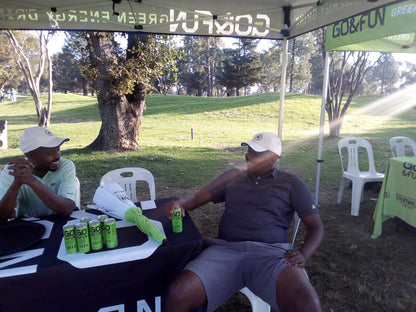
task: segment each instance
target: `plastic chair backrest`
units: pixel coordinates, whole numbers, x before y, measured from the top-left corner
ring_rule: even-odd
[[[345,172],[342,154],[342,149],[347,147],[348,155],[348,163],[346,172],[350,174],[354,174],[355,175],[361,172],[359,164],[359,149],[363,148],[367,151],[368,164],[368,168],[370,173],[376,174],[376,169],[375,169],[373,152],[372,147],[369,141],[361,138],[347,137],[339,140],[338,144],[339,154],[341,159],[342,171]]]
[[[403,136],[398,136],[390,138],[389,143],[392,153],[393,157],[412,156],[416,155],[416,142],[410,138]]]
[[[127,167],[125,168],[115,169],[108,172],[101,178],[100,185],[101,186],[112,183],[118,183],[124,189],[126,193],[133,202],[137,202],[136,185],[137,181],[146,181],[149,187],[151,201],[156,199],[155,190],[155,185],[154,178],[152,174],[149,170],[143,168],[137,167]]]
[[[81,202],[80,187],[80,183],[78,178],[76,176],[76,186],[77,194],[75,203],[77,208],[81,209]]]

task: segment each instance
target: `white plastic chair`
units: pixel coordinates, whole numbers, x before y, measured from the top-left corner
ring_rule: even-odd
[[[80,183],[78,178],[76,176],[76,186],[77,194],[75,203],[77,208],[81,209],[81,202],[80,187]]]
[[[271,309],[270,305],[263,300],[252,292],[249,288],[245,287],[241,289],[240,288],[240,292],[244,294],[248,299],[249,300],[252,307],[252,312],[270,312]],[[294,218],[294,225],[292,237],[292,245],[295,245],[294,244],[299,227],[300,223],[300,219],[297,213],[295,211]]]
[[[411,156],[415,156],[416,154],[416,142],[410,138],[403,136],[398,136],[390,138],[389,143],[392,153],[393,157]]]
[[[137,185],[136,186],[137,181],[146,181],[149,187],[151,201],[156,199],[155,190],[155,185],[154,178],[151,172],[146,169],[137,167],[128,167],[126,168],[115,169],[108,172],[101,178],[100,185],[101,186],[112,183],[118,183],[124,189],[126,193],[133,202],[137,201],[136,189]]]
[[[249,300],[252,307],[252,312],[270,312],[271,308],[270,305],[257,296],[246,287],[243,288],[239,291],[244,294]]]
[[[351,215],[358,216],[359,212],[360,203],[363,197],[363,191],[365,183],[370,182],[381,182],[384,178],[384,174],[376,171],[374,163],[374,159],[372,147],[368,140],[357,138],[350,137],[339,140],[338,144],[339,154],[341,159],[341,163],[343,175],[341,181],[337,202],[339,204],[341,201],[343,193],[347,180],[351,180],[352,184],[351,211]],[[359,150],[363,149],[367,152],[368,166],[369,171],[361,171],[359,164]],[[348,152],[348,163],[347,170],[344,169],[342,151],[345,147]]]

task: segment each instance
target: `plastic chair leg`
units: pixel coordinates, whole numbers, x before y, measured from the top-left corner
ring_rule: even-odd
[[[270,312],[270,305],[257,296],[253,293],[246,287],[245,287],[240,290],[241,294],[242,293],[248,298],[251,304],[252,308],[252,312]]]
[[[339,192],[338,193],[337,204],[340,204],[341,202],[342,196],[344,191],[346,179],[344,178],[341,179],[341,180]]]
[[[356,216],[360,215],[359,214],[360,203],[362,199],[363,189],[364,183],[363,185],[362,181],[353,181],[352,189],[351,208],[351,215]]]

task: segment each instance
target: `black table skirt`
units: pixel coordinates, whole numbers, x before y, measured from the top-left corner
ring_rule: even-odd
[[[170,282],[183,268],[188,262],[198,255],[202,248],[202,238],[190,217],[186,215],[183,220],[183,232],[179,234],[172,233],[171,221],[163,213],[161,207],[167,199],[155,201],[158,208],[142,211],[148,218],[156,220],[162,223],[168,241],[157,248],[153,254],[145,259],[81,269],[77,268],[66,262],[58,259],[57,255],[62,239],[62,226],[70,219],[58,216],[51,216],[41,219],[50,221],[54,223],[50,237],[38,242],[25,250],[42,250],[41,255],[10,265],[11,257],[0,257],[0,311],[5,312],[54,311],[67,311],[74,312],[108,310],[138,311],[138,307],[156,312],[163,305],[166,289]],[[130,238],[137,239],[136,235],[144,235],[135,227],[118,229],[119,244],[118,248]],[[35,273],[2,277],[2,271],[13,269],[19,270],[32,265],[37,265]]]

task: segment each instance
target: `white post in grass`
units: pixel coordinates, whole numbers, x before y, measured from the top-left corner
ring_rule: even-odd
[[[320,117],[319,140],[318,146],[317,163],[317,170],[315,188],[315,205],[318,206],[319,195],[320,181],[320,177],[321,163],[324,161],[320,158],[322,157],[322,152],[323,140],[324,130],[325,110],[327,95],[328,84],[329,76],[329,54],[327,50],[325,53],[324,77],[322,90],[322,94],[321,111]]]

